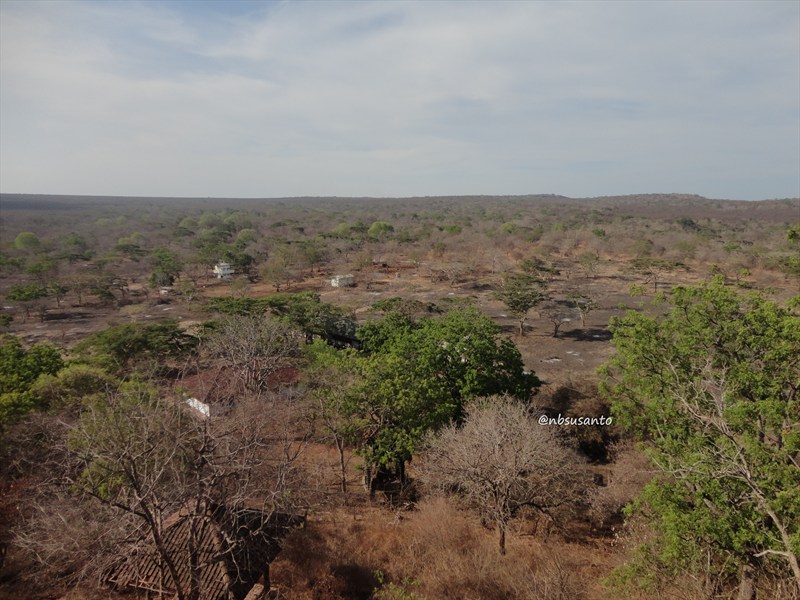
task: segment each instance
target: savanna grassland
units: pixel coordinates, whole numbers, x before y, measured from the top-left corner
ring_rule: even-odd
[[[192,523],[204,523],[209,506],[303,517],[304,524],[280,533],[282,549],[260,581],[270,581],[273,597],[305,599],[609,598],[800,598],[800,377],[797,300],[800,289],[800,199],[737,201],[671,194],[575,199],[552,195],[500,197],[214,199],[66,197],[5,194],[0,197],[0,454],[0,596],[12,598],[119,598],[127,590],[109,585],[109,575],[138,544],[154,543],[168,592],[179,598],[205,598],[201,584],[175,582],[180,559],[162,539],[171,514],[184,509]],[[185,405],[198,383],[221,411],[203,419]],[[230,279],[216,279],[212,269],[224,261],[236,271]],[[335,275],[353,275],[353,287],[331,287]],[[206,568],[190,550],[190,572]]]

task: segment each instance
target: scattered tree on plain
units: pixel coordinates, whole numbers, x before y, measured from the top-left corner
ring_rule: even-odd
[[[579,313],[581,320],[581,327],[585,329],[586,323],[586,316],[591,312],[597,308],[597,303],[595,299],[588,295],[577,292],[572,292],[568,294],[568,298],[573,304]]]
[[[520,337],[525,335],[524,327],[529,311],[547,299],[547,295],[543,289],[543,284],[538,278],[525,274],[510,274],[505,277],[501,286],[496,295],[506,306],[509,311],[518,319]]]

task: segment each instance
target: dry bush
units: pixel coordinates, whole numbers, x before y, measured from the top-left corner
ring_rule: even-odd
[[[437,498],[421,504],[409,525],[403,563],[396,566],[400,578],[417,582],[414,590],[425,598],[445,600],[469,598],[561,600],[583,598],[583,590],[575,572],[571,570],[554,554],[521,542],[510,544],[505,557],[497,553],[494,537],[470,518],[456,509],[445,499]]]
[[[402,553],[400,528],[394,525],[390,513],[378,510],[359,510],[358,521],[354,513],[348,514],[344,508],[326,515],[309,519],[305,528],[294,531],[284,541],[283,550],[273,565],[271,575],[273,586],[293,600],[369,599],[379,585],[378,572],[390,570],[386,567]]]
[[[570,379],[550,394],[549,399],[545,399],[541,407],[549,417],[561,416],[578,418],[592,418],[609,417],[611,413],[610,403],[599,394],[596,382],[586,379]],[[608,461],[610,449],[620,438],[621,431],[613,425],[572,425],[559,428],[560,432],[569,444],[584,455],[589,461],[603,463]]]
[[[72,586],[79,585],[98,594],[104,593],[97,586],[103,572],[117,557],[121,541],[137,536],[139,529],[133,519],[119,515],[103,507],[85,505],[73,497],[60,493],[35,499],[29,510],[31,516],[15,528],[13,546],[28,567],[19,573],[20,580],[35,589],[43,586],[51,591],[54,585]]]
[[[352,517],[334,522],[311,521],[306,529],[293,532],[285,541],[284,549],[272,569],[272,584],[288,597],[298,600],[366,599],[373,598],[414,598],[420,600],[461,600],[467,598],[501,600],[560,600],[585,598],[584,585],[579,581],[576,564],[569,564],[550,549],[542,547],[529,538],[512,541],[505,557],[498,554],[493,534],[473,518],[442,498],[421,503],[417,512],[393,516],[385,510],[372,510],[357,522]]]
[[[599,528],[607,528],[621,523],[622,517],[622,509],[636,498],[643,488],[652,478],[654,474],[648,458],[639,450],[629,443],[621,443],[611,447],[611,454],[613,461],[608,470],[604,486],[596,488],[589,494],[589,517],[592,524]]]

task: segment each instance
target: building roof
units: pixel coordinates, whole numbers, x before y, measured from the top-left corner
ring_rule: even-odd
[[[175,383],[176,388],[183,388],[187,398],[194,398],[206,404],[216,404],[228,406],[248,395],[244,376],[231,367],[221,366],[202,370],[193,375],[184,377]],[[269,389],[275,390],[283,386],[295,384],[299,378],[299,369],[290,366],[281,368],[270,374],[266,381]]]
[[[176,388],[184,388],[187,398],[194,398],[206,404],[213,405],[231,406],[247,393],[243,377],[238,375],[234,370],[226,366],[203,370],[191,376],[184,377],[176,383]]]
[[[190,589],[192,559],[189,550],[194,529],[197,550],[195,557],[199,582],[199,597],[205,600],[241,600],[245,597],[280,551],[280,541],[290,527],[299,523],[303,519],[283,514],[266,515],[258,510],[230,510],[220,506],[213,506],[199,514],[184,508],[165,520],[163,532],[164,545],[174,561],[179,583],[184,591]],[[149,537],[139,541],[105,574],[104,581],[120,590],[147,591],[172,595],[177,594],[177,585]]]

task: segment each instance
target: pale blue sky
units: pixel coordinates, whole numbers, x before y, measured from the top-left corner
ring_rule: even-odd
[[[556,193],[574,197],[652,192],[688,192],[718,198],[755,199],[800,196],[800,2],[292,2],[20,2],[1,0],[0,5],[0,192],[126,195],[260,197],[314,195],[363,196]]]

